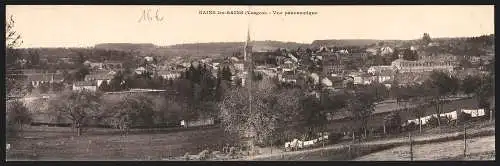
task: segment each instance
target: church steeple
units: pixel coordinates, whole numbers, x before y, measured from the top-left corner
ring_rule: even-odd
[[[250,27],[248,24],[247,31],[247,38],[245,42],[245,46],[244,50],[245,48],[244,53],[245,51],[244,56],[245,54],[244,59],[246,62],[248,58],[249,57],[252,51],[251,41],[250,34]]]

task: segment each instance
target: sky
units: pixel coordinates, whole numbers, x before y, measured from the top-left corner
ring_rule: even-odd
[[[76,6],[66,5],[62,6],[52,5],[34,6],[6,5],[6,17],[13,15],[15,22],[14,29],[21,34],[24,43],[19,47],[88,47],[100,43],[152,43],[156,45],[163,46],[176,44],[204,42],[240,42],[245,41],[248,27],[252,40],[270,40],[309,43],[315,40],[332,39],[416,39],[421,37],[423,33],[429,33],[431,37],[453,37],[476,36],[494,33],[494,6],[481,6],[477,5],[463,6],[394,6],[285,6],[135,6],[131,5],[121,6],[112,6],[106,5],[92,6],[86,5]],[[200,10],[209,11],[242,11],[269,12],[262,15],[216,15],[199,14]],[[307,15],[295,15],[273,14],[273,11],[313,12],[317,14]],[[149,21],[140,20],[145,11],[149,11],[153,19]],[[155,19],[156,13],[160,19]]]

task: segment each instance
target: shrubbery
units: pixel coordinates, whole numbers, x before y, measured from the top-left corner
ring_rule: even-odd
[[[401,117],[398,112],[392,112],[384,118],[384,123],[386,127],[386,132],[392,134],[401,132]]]

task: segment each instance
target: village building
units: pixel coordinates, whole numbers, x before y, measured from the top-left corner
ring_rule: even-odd
[[[136,68],[135,71],[136,74],[140,75],[146,72],[147,71],[146,68],[141,66],[141,67]]]
[[[177,79],[181,77],[181,72],[177,71],[165,70],[160,70],[159,72],[158,70],[158,75],[162,77],[163,77],[163,79],[169,80],[173,80]]]
[[[451,61],[433,61],[429,60],[409,61],[401,59],[396,59],[398,60],[393,61],[391,65],[396,71],[400,73],[415,72],[431,72],[435,70],[445,71],[447,72],[451,72],[453,71],[455,67]]]
[[[103,69],[110,70],[119,70],[123,68],[123,63],[114,61],[105,61],[103,64]]]
[[[148,62],[151,62],[155,59],[154,58],[150,56],[147,56],[143,58]]]
[[[381,50],[380,51],[381,55],[386,56],[387,55],[391,55],[394,51],[394,49],[390,47],[383,47],[379,49]]]
[[[354,84],[357,85],[364,85],[371,84],[373,79],[372,78],[369,74],[361,73],[354,73],[356,74],[351,74],[348,76],[352,77],[353,81]]]
[[[87,90],[92,91],[97,91],[97,88],[96,83],[91,82],[87,81],[81,81],[73,83],[73,85],[72,90],[75,91]]]
[[[297,77],[298,77],[295,72],[291,71],[285,71],[283,74],[278,76],[281,82],[286,83],[297,83]]]
[[[103,69],[104,64],[100,62],[92,62],[88,60],[83,63],[83,64],[91,69]]]
[[[29,74],[25,74],[27,77],[28,82],[34,87],[38,87],[42,84],[47,83],[59,83],[64,81],[62,74],[56,73],[33,73]]]
[[[87,75],[86,75],[84,80],[90,82],[94,82],[97,86],[98,88],[103,82],[107,82],[105,83],[109,84],[116,74],[116,72],[114,71],[110,71],[108,72],[99,72],[91,73]]]

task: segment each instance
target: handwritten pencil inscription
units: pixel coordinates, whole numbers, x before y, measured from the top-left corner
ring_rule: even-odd
[[[164,16],[161,15],[158,8],[156,11],[154,11],[150,9],[145,9],[143,10],[142,11],[141,16],[138,21],[139,23],[144,22],[160,22],[164,21]]]

